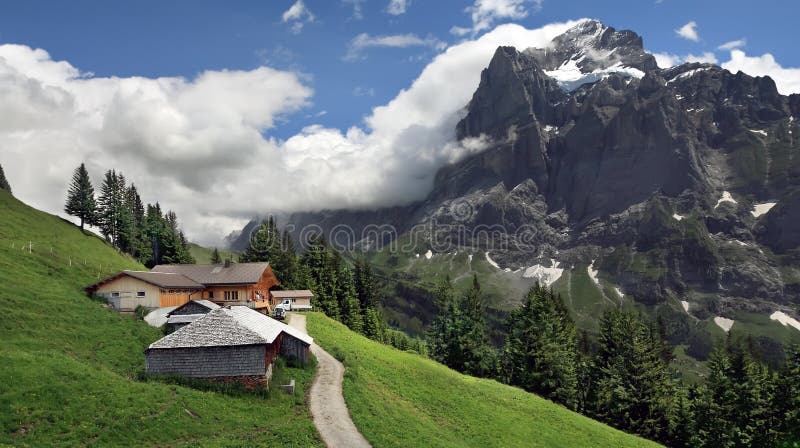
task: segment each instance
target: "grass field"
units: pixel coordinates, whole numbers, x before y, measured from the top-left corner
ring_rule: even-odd
[[[210,264],[213,251],[213,248],[207,248],[194,243],[189,243],[189,250],[197,264]],[[238,258],[239,252],[223,249],[218,250],[223,261],[231,257],[235,262]]]
[[[34,210],[0,190],[0,309],[0,445],[33,446],[322,446],[301,395],[297,398],[275,391],[265,398],[250,394],[232,395],[194,389],[160,381],[138,381],[144,365],[143,349],[161,336],[159,331],[132,317],[121,316],[85,296],[81,288],[112,272],[127,268],[143,268],[129,258],[121,255],[97,237],[83,234],[74,226],[56,217]],[[301,385],[308,384],[314,369],[284,369],[275,376],[295,377]]]
[[[492,381],[465,376],[423,357],[379,344],[350,331],[342,325],[318,313],[309,313],[308,328],[315,341],[346,364],[344,395],[352,418],[366,438],[376,447],[511,447],[515,446],[538,447],[615,447],[658,446],[651,442],[634,437],[575,413],[535,395]]]

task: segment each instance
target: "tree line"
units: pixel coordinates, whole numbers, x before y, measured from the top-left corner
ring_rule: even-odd
[[[85,164],[81,164],[74,172],[69,188],[65,208],[66,213],[79,219],[81,231],[87,225],[96,226],[107,241],[120,251],[129,254],[143,264],[149,267],[159,264],[184,263],[196,262],[189,251],[186,237],[179,227],[177,215],[172,211],[163,212],[159,203],[145,205],[142,201],[137,189],[132,182],[129,186],[123,174],[114,170],[109,170],[105,173],[99,194],[95,196],[95,191]]]
[[[0,164],[0,189],[5,190],[12,194],[12,191],[10,186],[5,176],[2,166]]]
[[[406,350],[414,350],[425,355],[425,345],[422,340],[409,338],[405,333],[388,328],[380,306],[380,295],[370,264],[363,259],[347,260],[327,243],[322,236],[313,236],[302,254],[298,254],[293,240],[289,232],[279,230],[273,218],[268,218],[258,227],[251,236],[247,247],[238,260],[242,262],[268,261],[271,267],[281,281],[281,286],[287,289],[309,289],[315,293],[315,308],[371,339]]]
[[[456,297],[448,279],[437,290],[437,302],[440,312],[430,328],[428,337],[430,356],[441,363],[467,374],[495,379],[543,396],[590,417],[625,431],[675,447],[753,447],[796,446],[800,439],[800,347],[792,347],[783,368],[771,371],[760,359],[753,343],[729,336],[725,343],[716,346],[709,361],[710,374],[703,384],[686,386],[668,367],[673,357],[672,346],[667,342],[663,325],[651,321],[635,312],[617,309],[607,311],[600,320],[599,336],[593,340],[586,332],[578,332],[560,296],[537,284],[530,290],[521,307],[509,314],[505,343],[498,349],[492,347],[487,336],[477,279],[467,293]]]

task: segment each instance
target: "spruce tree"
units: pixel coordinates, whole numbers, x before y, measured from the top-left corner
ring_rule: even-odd
[[[213,264],[221,264],[222,260],[219,252],[217,248],[215,247],[212,252],[211,257],[210,263]]]
[[[124,183],[124,177],[120,183],[120,178],[114,170],[109,170],[105,174],[98,201],[98,224],[104,237],[117,247],[120,233],[121,215],[124,205],[124,201],[123,194],[119,187]]]
[[[270,258],[274,255],[275,237],[275,231],[274,224],[271,217],[269,221],[264,221],[251,236],[248,246],[243,253],[240,259],[244,262],[258,262],[271,261]]]
[[[316,235],[311,237],[305,253],[302,258],[303,274],[306,279],[305,284],[316,294],[316,302],[319,306],[320,310],[330,317],[338,319],[340,315],[337,293],[338,287],[336,278],[338,273],[337,264],[341,260],[333,256],[329,251],[327,244],[322,236]]]
[[[578,358],[575,326],[560,298],[537,283],[529,292],[521,308],[512,313],[508,321],[508,331],[504,352],[504,364],[508,382],[563,404],[574,409],[577,404],[577,384],[576,363]]]
[[[11,188],[5,176],[2,166],[0,164],[0,189],[8,191],[9,193],[13,193],[12,192]]]
[[[94,190],[88,172],[83,162],[74,172],[68,192],[68,196],[65,208],[65,212],[80,219],[80,227],[82,231],[85,224],[94,225],[97,220],[97,214]],[[5,180],[0,167],[0,189]]]
[[[791,446],[790,442],[800,441],[800,346],[794,345],[787,350],[786,360],[776,380],[775,393],[772,398],[772,407],[778,429],[778,440],[787,446]]]
[[[480,287],[477,276],[473,276],[473,285],[463,298],[460,305],[463,309],[463,313],[456,325],[456,333],[459,346],[461,368],[462,372],[473,376],[486,377],[494,374],[496,366],[496,355],[489,342],[484,315],[484,309]]]
[[[339,292],[339,308],[341,311],[341,321],[352,330],[360,333],[363,329],[363,318],[361,313],[360,304],[357,295],[352,271],[348,268],[342,268],[340,276],[341,288]]]

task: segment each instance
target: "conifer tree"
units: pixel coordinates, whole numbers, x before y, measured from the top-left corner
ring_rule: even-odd
[[[219,252],[217,248],[215,247],[212,252],[211,257],[211,261],[210,259],[211,264],[221,264],[222,260]]]
[[[67,203],[66,201],[65,212],[80,219],[80,229],[84,229],[85,224],[94,225],[97,220],[97,213],[94,193],[94,189],[84,164],[82,163],[75,171],[72,178],[68,192]],[[0,189],[5,180],[0,167]]]
[[[560,298],[537,283],[529,292],[522,307],[511,314],[508,323],[508,332],[504,352],[504,363],[508,382],[556,401],[574,409],[577,404],[577,376],[576,372],[577,346],[575,327]]]
[[[340,276],[341,288],[339,292],[339,308],[341,311],[341,321],[352,330],[358,332],[362,332],[363,328],[363,320],[361,312],[360,305],[357,295],[352,271],[348,268],[342,268]]]
[[[98,224],[103,235],[113,244],[117,247],[120,232],[121,214],[124,207],[123,203],[124,199],[120,187],[124,182],[124,177],[120,183],[120,178],[114,170],[109,170],[105,174],[98,201]]]
[[[5,176],[2,166],[0,164],[0,189],[8,191],[9,193],[13,193],[12,192],[11,188]]]
[[[800,441],[800,346],[794,345],[787,350],[786,360],[777,378],[771,407],[778,427],[778,433],[777,438],[779,442],[783,442],[786,446],[791,446],[790,442]]]
[[[316,301],[322,311],[327,315],[335,319],[339,319],[340,313],[337,297],[337,262],[341,261],[330,253],[327,244],[322,236],[318,235],[311,237],[305,253],[301,259],[307,276],[307,286],[316,294]]]
[[[476,275],[474,275],[472,287],[463,298],[462,303],[464,311],[463,318],[458,326],[458,333],[461,344],[461,356],[463,364],[463,372],[474,376],[485,377],[492,375],[496,368],[496,355],[490,344],[484,317],[484,307],[479,283]]]

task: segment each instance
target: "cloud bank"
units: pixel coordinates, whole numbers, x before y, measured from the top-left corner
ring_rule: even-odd
[[[211,245],[256,214],[344,207],[371,208],[392,204],[402,204],[423,198],[430,190],[435,172],[443,165],[480,149],[480,142],[454,142],[454,129],[497,45],[542,46],[577,22],[568,22],[528,30],[516,25],[502,25],[478,39],[452,46],[432,60],[410,87],[401,91],[392,101],[373,110],[362,125],[343,130],[311,126],[284,142],[268,137],[269,131],[288,115],[311,106],[313,91],[302,74],[263,67],[248,71],[207,71],[194,78],[95,77],[64,61],[54,61],[46,51],[19,45],[0,45],[0,161],[18,197],[39,208],[61,215],[66,189],[73,169],[85,160],[97,187],[105,169],[117,168],[136,184],[145,201],[158,201],[177,212],[190,239]],[[302,15],[295,10],[286,16],[289,23]]]

